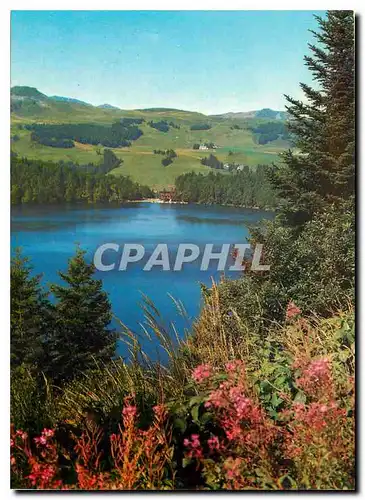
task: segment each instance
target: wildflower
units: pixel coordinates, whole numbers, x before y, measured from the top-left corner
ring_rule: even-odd
[[[51,429],[44,429],[42,433],[45,437],[53,437],[54,435],[54,431]]]
[[[192,377],[195,381],[195,382],[200,383],[209,378],[212,374],[212,367],[208,364],[202,364],[193,370]]]
[[[185,447],[190,449],[188,453],[188,457],[191,458],[203,458],[203,453],[201,447],[199,435],[195,434],[192,434],[190,438],[192,439],[190,440],[188,439],[184,439],[184,445]]]
[[[208,401],[205,402],[205,407],[208,408],[212,407],[221,408],[225,407],[227,404],[226,397],[225,399],[224,391],[220,388],[216,390],[211,392],[209,396]]]
[[[42,435],[42,436],[34,438],[34,442],[37,444],[45,445],[47,444],[47,440],[45,436]]]
[[[211,436],[213,437],[209,438],[207,442],[210,450],[212,452],[216,450],[219,450],[220,446],[219,440],[217,436]]]
[[[286,319],[288,320],[297,316],[301,314],[301,310],[300,308],[296,306],[294,302],[290,301],[287,306],[286,313]]]
[[[237,372],[241,373],[244,368],[244,363],[240,360],[236,360],[226,363],[225,367],[228,373],[233,373]]]
[[[165,405],[161,404],[153,406],[153,409],[155,416],[158,420],[164,420],[166,416],[167,412]]]
[[[305,391],[310,396],[322,397],[326,399],[331,399],[333,392],[333,385],[330,362],[328,358],[324,358],[312,361],[303,369],[301,377],[297,381],[297,385]]]
[[[226,475],[227,479],[232,480],[241,478],[241,473],[240,469],[242,461],[242,459],[240,458],[232,459],[234,458],[230,457],[225,461],[224,466],[225,471],[226,469]]]
[[[18,436],[23,440],[25,441],[27,439],[28,435],[27,433],[21,430],[17,430],[16,432],[16,436]]]
[[[137,409],[136,406],[130,405],[129,404],[125,406],[122,411],[123,417],[127,418],[128,419],[134,419],[137,413]]]

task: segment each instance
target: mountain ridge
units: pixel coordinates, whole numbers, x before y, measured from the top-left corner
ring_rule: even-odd
[[[33,99],[31,100],[47,101],[47,100],[64,103],[75,104],[82,106],[87,106],[98,109],[132,112],[134,111],[138,112],[157,113],[169,112],[192,113],[196,113],[208,118],[225,119],[233,119],[262,118],[276,120],[287,120],[287,113],[284,111],[274,110],[270,108],[263,108],[259,110],[236,112],[230,112],[218,114],[211,114],[207,115],[198,111],[184,110],[178,108],[162,107],[134,108],[134,109],[125,110],[107,103],[95,106],[82,100],[70,97],[53,95],[54,96],[48,96],[34,87],[24,86],[15,86],[11,88],[11,97],[16,100]]]

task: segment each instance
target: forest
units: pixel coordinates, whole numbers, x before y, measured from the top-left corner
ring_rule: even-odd
[[[267,177],[268,167],[263,165],[259,165],[255,168],[251,168],[247,166],[241,171],[225,175],[219,173],[211,172],[207,175],[193,173],[187,173],[176,178],[176,190],[177,194],[183,201],[206,204],[215,204],[262,208],[275,208],[278,203],[277,197],[274,190]]]
[[[190,130],[194,131],[201,130],[208,130],[212,127],[210,126],[212,125],[205,123],[201,124],[195,124],[191,125]]]
[[[91,203],[100,202],[119,202],[154,197],[149,187],[137,184],[127,177],[108,175],[94,172],[94,166],[80,166],[72,164],[45,162],[37,160],[20,159],[15,157],[11,161],[11,204],[32,203],[53,203],[78,202],[82,201]],[[104,169],[110,168],[107,163]],[[112,157],[111,161],[115,161]]]
[[[31,137],[32,141],[49,146],[55,147],[68,148],[73,147],[75,141],[85,144],[102,145],[109,148],[126,147],[131,145],[131,141],[135,141],[143,134],[142,130],[138,128],[136,124],[140,123],[140,120],[123,118],[121,121],[114,123],[110,126],[89,123],[81,124],[35,124],[25,125],[26,129],[31,130]]]
[[[275,122],[271,122],[263,123],[255,127],[251,128],[252,132],[257,135],[257,140],[259,144],[263,145],[273,141],[279,138],[286,140],[290,138],[288,128],[286,123],[281,121],[277,121]]]
[[[162,120],[157,122],[151,121],[148,122],[148,125],[153,128],[160,131],[161,132],[168,132],[170,127],[169,126],[168,122],[164,120]]]
[[[201,286],[202,309],[189,331],[177,332],[174,325],[166,325],[162,314],[147,297],[142,305],[146,320],[143,331],[133,331],[120,324],[119,339],[128,350],[128,357],[115,357],[116,333],[111,327],[111,303],[80,247],[59,274],[60,282],[46,286],[33,272],[30,260],[19,251],[13,254],[11,266],[11,425],[10,458],[12,488],[39,490],[59,490],[290,491],[357,491],[356,439],[355,300],[355,69],[354,12],[330,9],[323,17],[316,16],[318,27],[304,61],[316,85],[301,84],[304,100],[286,96],[290,133],[300,154],[289,149],[283,154],[281,163],[266,171],[264,167],[230,175],[210,173],[206,177],[190,174],[178,178],[175,185],[183,197],[224,202],[228,197],[219,186],[230,187],[232,200],[243,201],[235,189],[237,183],[248,196],[247,181],[259,196],[259,183],[276,195],[277,203],[275,219],[250,227],[250,245],[263,244],[264,262],[270,266],[270,272],[254,272],[248,259],[241,277],[232,280],[224,276],[210,287]],[[82,173],[76,168],[12,158],[12,196],[24,202],[41,195],[43,183],[45,198],[104,197],[134,197],[144,189],[125,178],[103,177]],[[167,359],[151,359],[141,344],[140,336],[165,352]],[[177,311],[184,315],[182,304],[176,303]]]

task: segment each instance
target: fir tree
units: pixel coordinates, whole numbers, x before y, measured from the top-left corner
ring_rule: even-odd
[[[107,294],[102,289],[102,281],[93,277],[95,269],[93,265],[86,263],[84,256],[85,252],[78,248],[75,256],[69,260],[67,273],[59,272],[60,277],[67,285],[52,285],[51,290],[57,300],[55,307],[55,329],[49,343],[49,375],[58,383],[72,379],[79,373],[95,366],[95,361],[107,362],[114,355],[116,346],[116,333],[108,327],[112,319],[111,306]]]
[[[295,146],[300,150],[298,154],[290,150],[283,154],[284,166],[276,167],[272,174],[272,180],[283,200],[282,212],[286,221],[293,225],[299,225],[311,219],[315,213],[323,211],[326,206],[334,204],[340,205],[345,201],[353,201],[354,194],[355,158],[355,65],[354,42],[354,15],[352,11],[328,11],[325,19],[316,16],[320,29],[318,33],[313,32],[315,37],[319,41],[319,46],[309,45],[312,55],[304,57],[306,65],[313,74],[314,87],[302,83],[301,88],[306,98],[305,103],[287,96],[289,118],[289,128],[294,137]]]
[[[40,282],[41,276],[31,276],[32,267],[29,263],[29,259],[23,256],[19,248],[15,250],[15,254],[11,261],[11,366],[15,367],[25,363],[35,366],[39,364],[42,357],[43,345],[49,326],[51,307],[47,298],[47,294],[42,290]]]

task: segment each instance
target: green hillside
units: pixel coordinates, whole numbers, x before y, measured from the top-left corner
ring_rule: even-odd
[[[207,173],[212,169],[201,164],[200,160],[212,153],[222,162],[248,165],[269,164],[278,160],[278,154],[289,146],[287,141],[279,139],[260,145],[256,136],[251,129],[262,123],[266,123],[268,119],[245,115],[241,117],[225,115],[215,116],[207,116],[200,113],[175,109],[157,108],[138,110],[122,110],[107,106],[95,106],[68,98],[50,97],[31,87],[13,87],[11,95],[11,122],[12,150],[20,156],[33,159],[70,161],[82,164],[91,162],[96,164],[100,163],[100,146],[75,142],[75,147],[67,148],[45,146],[31,139],[31,131],[23,127],[32,124],[96,124],[110,126],[123,118],[141,118],[146,121],[138,125],[143,134],[128,147],[111,148],[123,161],[122,165],[113,171],[114,175],[128,175],[134,180],[157,189],[173,184],[177,176],[190,171]],[[153,153],[154,150],[167,150],[174,149],[178,155],[169,166],[163,166],[161,162],[163,156]],[[166,133],[150,126],[149,122],[158,122],[162,120],[173,124]],[[218,148],[207,151],[193,149],[193,144],[214,143]],[[191,130],[191,126],[206,124],[211,127],[206,130]]]

